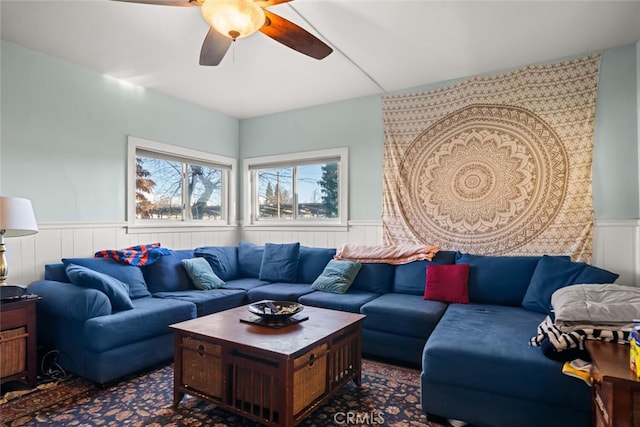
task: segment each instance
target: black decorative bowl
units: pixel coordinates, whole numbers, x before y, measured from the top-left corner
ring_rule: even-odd
[[[291,316],[302,311],[304,307],[300,304],[296,302],[284,301],[263,300],[249,305],[248,310],[252,313],[263,318],[270,320],[283,320],[287,319]]]

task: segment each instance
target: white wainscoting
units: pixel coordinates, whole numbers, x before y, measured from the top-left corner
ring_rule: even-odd
[[[348,227],[325,230],[319,228],[312,230],[270,229],[246,227],[231,227],[218,231],[173,231],[127,234],[126,223],[39,224],[40,232],[32,236],[5,239],[9,269],[8,283],[27,284],[43,278],[45,264],[59,262],[62,257],[88,257],[100,249],[118,249],[144,243],[160,242],[164,248],[185,249],[208,245],[236,245],[240,239],[260,244],[267,242],[299,242],[304,245],[315,247],[336,247],[345,242],[373,245],[382,244],[382,225],[380,221],[351,221]],[[640,220],[607,220],[597,222],[594,234],[594,255],[593,264],[621,274],[617,282],[621,284],[640,286]]]

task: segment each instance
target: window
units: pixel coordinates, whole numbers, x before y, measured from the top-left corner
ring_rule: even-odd
[[[249,184],[246,211],[248,215],[246,225],[312,225],[347,225],[348,152],[346,148],[248,159],[245,162],[245,175]]]
[[[144,140],[129,136],[128,201],[128,220],[131,227],[166,227],[228,225],[235,222],[235,212],[233,208],[235,159]]]

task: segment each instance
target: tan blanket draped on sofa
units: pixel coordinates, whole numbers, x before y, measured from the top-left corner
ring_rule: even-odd
[[[374,246],[348,243],[339,246],[336,251],[335,259],[340,260],[346,260],[371,263],[403,264],[418,260],[432,260],[439,250],[438,246],[412,245]]]

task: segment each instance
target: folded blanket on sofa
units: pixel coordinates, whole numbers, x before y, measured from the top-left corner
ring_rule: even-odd
[[[161,256],[171,254],[170,250],[160,247],[161,243],[154,243],[150,244],[146,244],[133,246],[122,250],[102,250],[95,253],[93,257],[100,258],[110,258],[123,263],[138,266],[148,265],[157,260]]]
[[[529,340],[532,346],[540,346],[547,339],[554,350],[558,352],[570,349],[584,349],[584,339],[591,339],[621,343],[628,343],[634,320],[640,318],[640,289],[632,287],[614,284],[577,284],[558,289],[552,295],[551,303],[555,320],[548,316],[541,322],[537,329],[537,335]]]
[[[347,243],[339,246],[336,251],[335,259],[371,263],[403,264],[418,260],[432,260],[435,255],[440,249],[436,246],[410,245],[378,246],[370,246],[358,244]]]
[[[556,325],[564,332],[589,328],[595,328],[617,330],[623,329],[630,330],[634,319],[640,319],[640,288],[615,284],[577,284],[558,289],[552,295],[551,302]]]

